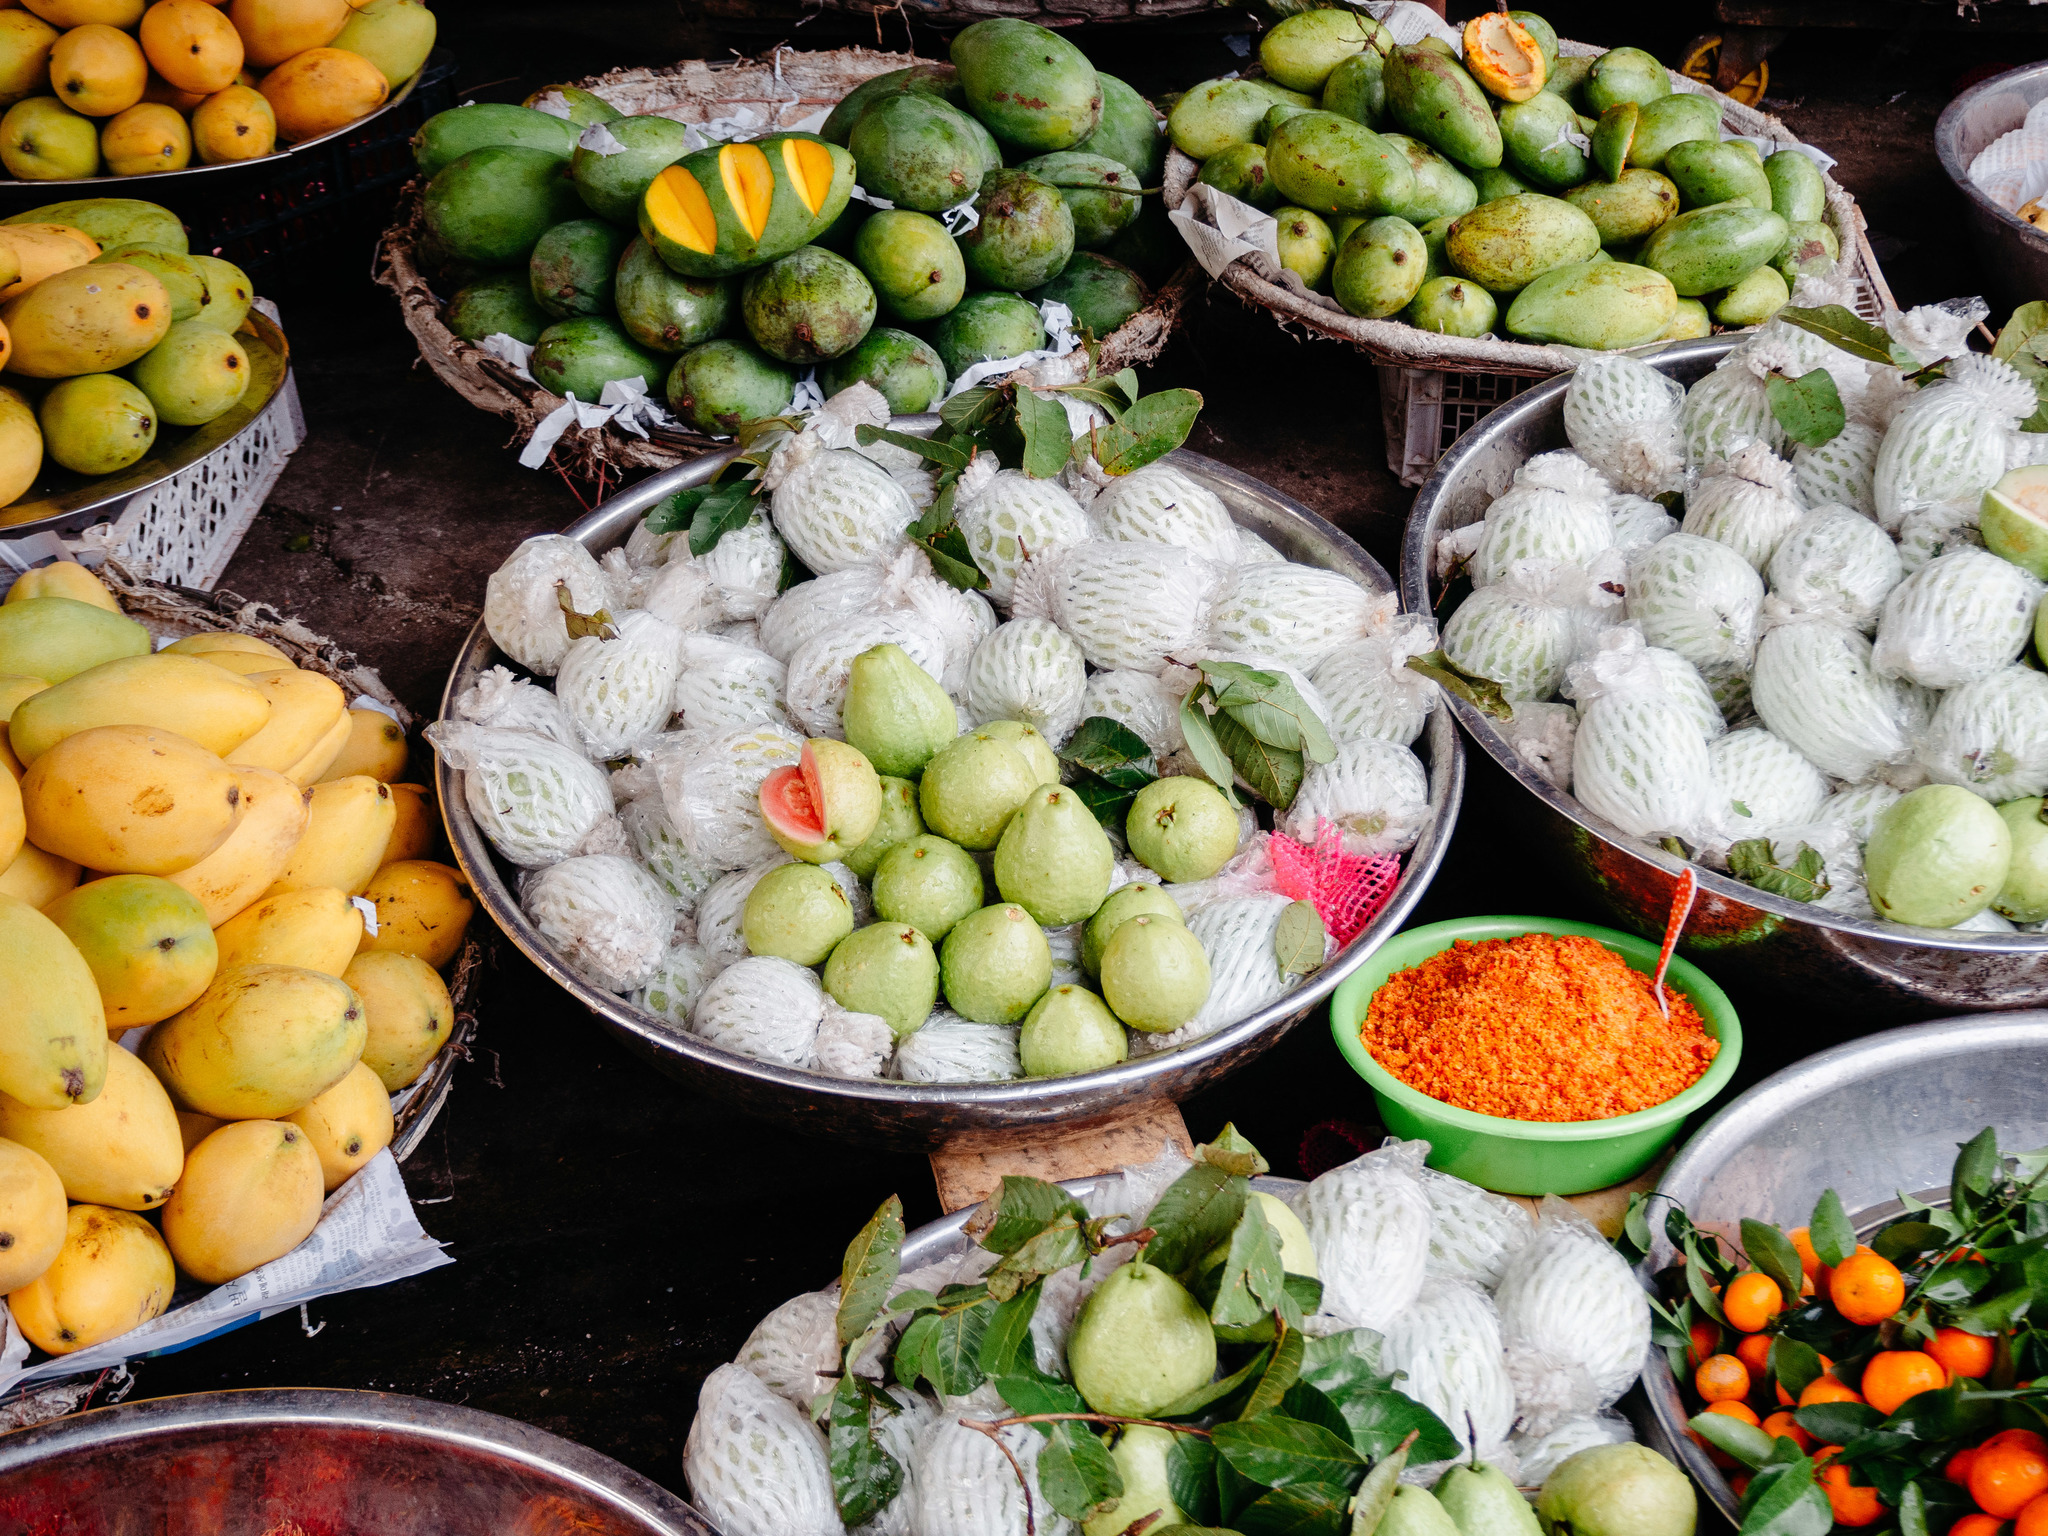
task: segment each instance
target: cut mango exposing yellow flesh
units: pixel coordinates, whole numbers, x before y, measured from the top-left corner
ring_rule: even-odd
[[[670,166],[661,171],[650,186],[646,198],[648,215],[663,236],[690,250],[705,254],[713,252],[716,245],[716,223],[708,196],[695,177],[679,166]]]
[[[723,146],[718,155],[720,171],[728,201],[738,215],[749,236],[758,241],[766,226],[773,198],[774,181],[772,169],[764,152],[754,143],[740,143]]]
[[[1527,30],[1502,12],[1481,15],[1466,24],[1464,35],[1465,66],[1488,91],[1509,102],[1521,102],[1533,98],[1543,87],[1548,76],[1541,48]]]
[[[817,215],[830,190],[835,172],[830,150],[824,145],[806,139],[789,138],[782,141],[781,148],[785,169],[807,212]]]

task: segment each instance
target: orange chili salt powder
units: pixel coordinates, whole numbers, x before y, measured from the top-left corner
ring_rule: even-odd
[[[1688,998],[1669,988],[1670,1022],[1659,1011],[1651,980],[1592,938],[1531,933],[1507,940],[1465,941],[1387,979],[1372,996],[1359,1038],[1380,1065],[1407,1085],[1446,1104],[1484,1114],[1528,1121],[1579,1121],[1615,1117],[1660,1105],[1701,1078],[1719,1050]]]

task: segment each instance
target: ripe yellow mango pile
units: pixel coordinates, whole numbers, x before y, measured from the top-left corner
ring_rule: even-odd
[[[457,957],[473,907],[458,871],[432,860],[437,820],[426,788],[404,782],[406,736],[388,715],[348,705],[342,688],[261,640],[233,633],[195,634],[161,651],[98,580],[76,564],[57,564],[22,575],[0,608],[0,978],[0,1289],[27,1339],[55,1355],[117,1337],[166,1309],[179,1272],[221,1284],[291,1251],[314,1229],[324,1199],[391,1140],[391,1093],[416,1080],[449,1037],[454,1012],[439,970]],[[137,1054],[115,1042],[148,1025]],[[354,896],[375,905],[373,935]]]

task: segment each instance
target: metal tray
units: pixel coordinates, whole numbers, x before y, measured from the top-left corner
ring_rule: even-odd
[[[437,786],[454,853],[485,910],[547,977],[576,997],[621,1042],[677,1080],[802,1132],[904,1150],[941,1148],[956,1134],[984,1130],[1067,1132],[1151,1101],[1184,1099],[1257,1057],[1326,1000],[1335,987],[1402,925],[1435,874],[1452,836],[1463,791],[1463,751],[1448,715],[1435,709],[1419,749],[1429,766],[1432,819],[1408,859],[1397,893],[1373,923],[1305,985],[1284,999],[1179,1050],[1136,1059],[1105,1070],[1068,1077],[987,1084],[933,1085],[841,1078],[747,1058],[667,1025],[618,996],[592,987],[563,966],[520,908],[514,884],[467,811],[460,773],[437,761]],[[1290,497],[1219,463],[1180,449],[1172,461],[1220,495],[1238,522],[1270,541],[1291,559],[1340,571],[1378,592],[1393,586],[1385,570],[1345,534]],[[686,487],[705,482],[732,457],[730,449],[646,479],[564,530],[597,554],[621,544],[652,506]],[[479,620],[455,661],[443,699],[442,715],[485,669],[506,662]],[[899,418],[898,429],[929,434],[937,417]]]
[[[1940,163],[1964,202],[1969,234],[1980,255],[1983,277],[2005,309],[2048,295],[2048,235],[1991,200],[1969,179],[1968,168],[1978,153],[1999,136],[2021,126],[2030,108],[2048,96],[2048,63],[2033,63],[1979,83],[1957,95],[1940,114],[1934,136]]]

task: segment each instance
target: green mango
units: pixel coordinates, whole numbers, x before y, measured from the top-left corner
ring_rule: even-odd
[[[590,91],[564,84],[556,84],[542,87],[530,94],[522,103],[524,107],[563,118],[580,130],[594,123],[618,121],[624,114]]]
[[[1367,221],[1368,215],[1352,215],[1339,218],[1332,223],[1333,238],[1336,246],[1340,251],[1349,234]]]
[[[155,406],[157,419],[168,426],[198,427],[221,416],[242,398],[250,380],[249,359],[241,341],[215,327],[192,321],[174,322],[157,345],[122,371]]]
[[[1268,173],[1286,201],[1324,215],[1376,213],[1410,198],[1414,192],[1414,175],[1406,156],[1385,138],[1352,119],[1314,110],[1289,119],[1275,130],[1266,147]]]
[[[914,92],[890,95],[872,104],[854,124],[848,145],[861,187],[903,209],[933,213],[953,207],[974,194],[988,173],[1000,165],[971,118],[935,96]]]
[[[1643,105],[1673,94],[1669,73],[1653,55],[1632,46],[1612,49],[1595,59],[1581,89],[1584,104],[1594,114],[1602,113],[1620,101],[1627,100]]]
[[[190,258],[206,276],[206,290],[198,320],[231,332],[240,328],[253,302],[253,285],[247,274],[238,266],[222,258],[202,253],[192,253]]]
[[[956,378],[977,362],[1014,357],[1045,347],[1046,337],[1037,308],[1014,293],[998,292],[971,293],[932,326],[927,338],[946,366],[949,378]]]
[[[1784,276],[1772,264],[1759,267],[1726,291],[1712,309],[1713,318],[1723,326],[1740,327],[1760,325],[1790,300],[1789,286]]]
[[[1599,232],[1587,214],[1563,200],[1536,193],[1501,199],[1474,209],[1453,222],[1446,239],[1446,254],[1453,270],[1498,294],[1514,294],[1542,274],[1556,268],[1590,261],[1600,248]]]
[[[157,431],[157,410],[149,397],[129,381],[113,373],[93,373],[59,381],[50,388],[37,409],[46,454],[61,466],[76,473],[98,476],[115,472],[141,460],[153,444]]]
[[[1397,313],[1413,300],[1421,286],[1427,271],[1427,251],[1421,236],[1412,224],[1393,215],[1370,219],[1351,233],[1338,252],[1331,274],[1332,294],[1347,312],[1366,318],[1377,318]]]
[[[583,315],[609,315],[615,313],[615,271],[632,236],[602,219],[575,219],[554,226],[539,239],[529,259],[529,279],[535,303],[558,320]]]
[[[1770,186],[1772,209],[1792,224],[1820,222],[1825,216],[1827,203],[1824,177],[1815,162],[1797,151],[1788,149],[1776,152],[1764,160],[1762,168]]]
[[[525,261],[542,235],[555,224],[577,217],[583,210],[564,157],[524,146],[492,145],[472,150],[446,166],[428,184],[421,203],[425,225],[442,252],[452,259],[482,266],[503,266]]]
[[[1742,139],[1728,140],[1734,149],[1745,156],[1761,169],[1763,162],[1763,157],[1760,150],[1752,143]]]
[[[1289,103],[1277,103],[1269,109],[1254,131],[1254,143],[1263,146],[1268,142],[1273,131],[1290,118],[1312,109],[1299,107]]]
[[[163,284],[171,301],[173,321],[199,319],[212,301],[205,271],[194,257],[171,248],[141,243],[129,243],[112,246],[95,259],[96,264],[118,262],[139,267],[156,275]]]
[[[640,377],[650,396],[660,389],[669,366],[666,361],[640,348],[614,319],[598,316],[581,316],[556,322],[543,331],[529,360],[529,369],[536,383],[558,396],[573,393],[580,403],[598,403],[605,382]]]
[[[584,204],[594,215],[630,230],[636,227],[640,199],[656,173],[688,154],[687,133],[684,125],[667,117],[651,116],[627,116],[607,125],[607,132],[624,148],[605,155],[578,145],[571,157],[571,177]]]
[[[1432,49],[1414,46],[1392,48],[1385,66],[1388,112],[1396,126],[1423,140],[1460,165],[1477,170],[1501,164],[1503,131],[1491,112],[1488,97],[1458,62]]]
[[[1761,167],[1732,143],[1700,140],[1676,144],[1665,157],[1662,170],[1679,190],[1682,205],[1688,209],[1741,201],[1754,208],[1770,209],[1772,188]]]
[[[985,178],[975,204],[980,222],[957,238],[969,278],[978,287],[1019,291],[1046,283],[1064,267],[1075,249],[1075,220],[1058,189],[1019,169],[994,170]]]
[[[1378,51],[1369,49],[1340,62],[1325,82],[1320,100],[1322,110],[1334,112],[1376,129],[1382,125],[1386,114],[1386,98],[1383,57]]]
[[[1476,206],[1479,200],[1478,189],[1455,165],[1419,140],[1402,134],[1386,133],[1381,138],[1397,147],[1408,160],[1413,177],[1413,191],[1409,196],[1389,204],[1386,211],[1419,226],[1441,218],[1458,216]]]
[[[1258,208],[1275,208],[1283,202],[1279,190],[1271,183],[1268,173],[1266,147],[1260,144],[1232,145],[1203,161],[1196,180]]]
[[[672,356],[719,335],[737,316],[739,278],[694,279],[672,272],[645,239],[634,237],[619,260],[614,281],[614,301],[618,319],[635,342],[650,352]]]
[[[1677,301],[1672,321],[1656,340],[1667,341],[1706,338],[1712,335],[1712,321],[1705,304],[1698,299],[1681,297]]]
[[[1802,275],[1826,276],[1838,264],[1840,257],[1839,239],[1832,228],[1821,221],[1791,223],[1787,244],[1771,262],[1789,284]]]
[[[1660,169],[1671,149],[1681,143],[1699,140],[1720,141],[1720,108],[1713,98],[1692,92],[1676,92],[1639,106],[1639,115],[1628,164],[1645,169]]]
[[[1049,300],[1067,304],[1076,324],[1091,331],[1100,340],[1150,304],[1151,293],[1141,278],[1129,268],[1098,252],[1077,252],[1064,269],[1049,282],[1023,296],[1034,305]]]
[[[1129,167],[1102,155],[1070,150],[1054,152],[1025,161],[1017,169],[1054,187],[1071,212],[1074,229],[1074,248],[1081,250],[1102,250],[1135,218],[1141,204],[1139,175]]]
[[[891,319],[912,322],[936,319],[957,304],[966,290],[966,269],[958,246],[941,222],[926,214],[907,210],[878,211],[862,225],[852,245],[851,258],[872,285],[880,312]]]
[[[1527,10],[1510,10],[1507,16],[1523,28],[1537,45],[1544,59],[1546,82],[1555,75],[1559,61],[1558,40],[1555,30],[1545,18]]]
[[[1305,92],[1320,92],[1339,63],[1364,52],[1393,46],[1393,38],[1384,25],[1368,16],[1342,9],[1301,11],[1280,21],[1262,37],[1259,47],[1260,63],[1266,75],[1284,87]]]
[[[854,126],[870,105],[890,95],[912,93],[934,96],[964,111],[966,100],[955,69],[949,64],[929,62],[874,76],[855,87],[835,105],[819,132],[820,137],[833,144],[846,146]]]
[[[1789,239],[1789,225],[1776,213],[1739,204],[1723,204],[1692,210],[1668,220],[1647,238],[1638,254],[1639,262],[1669,277],[1680,296],[1691,297],[1734,286],[1755,269],[1774,259]]]
[[[1103,96],[1094,67],[1078,47],[1058,34],[1018,18],[998,17],[976,22],[956,34],[949,50],[970,110],[1003,145],[1038,154],[1073,147],[1095,131],[1103,110]]]
[[[542,150],[567,161],[572,155],[581,129],[566,119],[509,104],[475,103],[434,114],[423,123],[410,140],[414,162],[422,175],[431,178],[471,150],[492,145],[514,145]]]
[[[1093,133],[1073,147],[1076,151],[1101,156],[1131,169],[1137,176],[1140,187],[1155,187],[1161,184],[1169,143],[1163,124],[1148,101],[1123,80],[1097,71],[1103,98],[1102,117]]]
[[[487,274],[457,291],[444,309],[443,320],[451,332],[465,341],[477,342],[492,334],[507,334],[528,345],[534,345],[553,318],[533,301],[527,272],[504,272]]]
[[[845,258],[816,246],[805,246],[747,274],[740,293],[741,317],[752,340],[772,357],[798,367],[814,365],[851,350],[871,329],[877,309],[876,293],[857,267]]]
[[[1204,160],[1232,144],[1253,142],[1259,125],[1276,101],[1304,107],[1315,107],[1315,98],[1287,90],[1264,80],[1228,79],[1205,82],[1189,89],[1174,104],[1168,115],[1168,132],[1175,147],[1196,160]]]
[[[1328,277],[1337,247],[1332,228],[1315,213],[1301,208],[1283,207],[1274,211],[1277,227],[1276,244],[1281,265],[1297,274],[1308,288],[1320,290]]]
[[[1483,336],[1493,329],[1498,317],[1498,305],[1492,294],[1476,283],[1456,276],[1438,276],[1427,279],[1401,317],[1419,330],[1468,338]]]
[[[1604,246],[1622,245],[1643,239],[1679,211],[1679,191],[1669,179],[1657,171],[1630,168],[1613,182],[1588,182],[1565,192],[1562,197],[1592,218]]]
[[[1526,285],[1508,308],[1504,326],[1510,334],[1526,340],[1608,350],[1654,341],[1668,326],[1676,312],[1677,296],[1668,278],[1647,268],[1604,258],[1553,268]]]
[[[1504,167],[1493,167],[1473,173],[1480,203],[1490,202],[1505,196],[1535,192],[1539,190]]]
[[[1428,255],[1428,266],[1425,281],[1452,274],[1445,248],[1448,235],[1458,216],[1446,216],[1421,225],[1418,231],[1423,237]]]
[[[892,415],[914,415],[934,410],[943,398],[948,380],[944,362],[928,343],[908,332],[877,326],[856,347],[823,365],[818,378],[828,399],[856,383],[867,383],[883,394]]]
[[[810,242],[842,254],[849,254],[859,231],[874,211],[869,205],[849,199],[848,203],[827,228]]]
[[[1543,89],[1570,101],[1577,101],[1583,85],[1590,73],[1594,61],[1593,57],[1560,55],[1547,75]]]
[[[1586,154],[1562,136],[1580,132],[1577,117],[1561,98],[1541,91],[1526,101],[1503,105],[1498,124],[1507,166],[1538,188],[1560,190],[1583,183],[1589,173]]]
[[[670,409],[688,426],[704,434],[733,437],[746,422],[784,414],[794,400],[796,373],[743,341],[727,338],[705,342],[678,357],[667,378],[666,396]]]
[[[1592,136],[1592,161],[1601,178],[1609,183],[1618,181],[1628,162],[1630,150],[1642,110],[1634,101],[1618,103],[1601,114]]]

